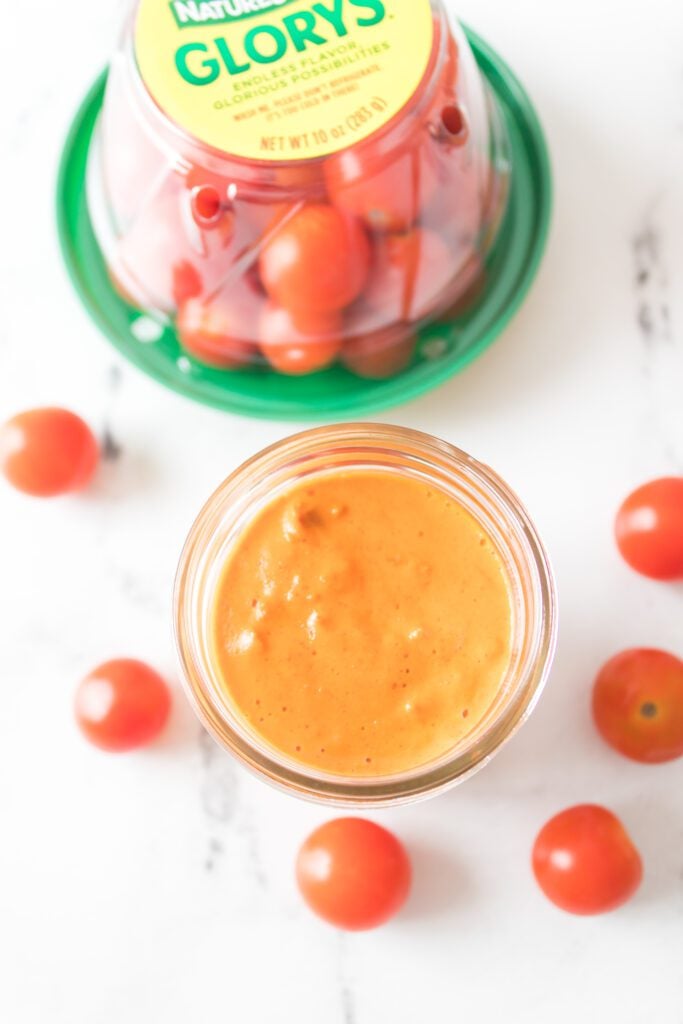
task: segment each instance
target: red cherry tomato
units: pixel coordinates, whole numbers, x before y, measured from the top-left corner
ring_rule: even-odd
[[[326,823],[310,835],[299,851],[296,869],[298,885],[309,907],[323,919],[339,928],[352,931],[368,930],[382,925],[397,913],[408,896],[411,880],[411,865],[404,847],[392,833],[369,821],[356,818],[341,818]]]
[[[271,302],[262,313],[260,329],[261,350],[272,367],[281,373],[289,375],[305,375],[322,369],[333,363],[340,350],[342,341],[342,323],[340,314],[336,312],[323,314],[303,313],[293,313]]]
[[[360,294],[367,280],[370,258],[370,247],[365,232],[358,222],[325,204],[305,206],[282,224],[265,244],[261,253],[260,264],[261,277],[266,290],[274,301],[289,309],[323,313],[339,310],[348,305]]]
[[[65,409],[48,407],[30,410],[16,415],[0,427],[0,466],[8,482],[24,493],[40,497],[52,497],[83,489],[90,481],[98,464],[99,448],[92,431],[80,417]]]
[[[75,695],[75,712],[78,725],[85,737],[94,745],[107,752],[126,752],[146,745],[156,738],[166,723],[170,711],[171,699],[167,685],[157,672],[143,662],[132,659],[120,659],[106,662],[94,670],[80,684]]]
[[[683,661],[669,653],[654,649],[632,649],[618,654],[605,664],[596,678],[593,693],[593,715],[599,731],[608,744],[627,757],[643,763],[656,763],[668,761],[683,756]]]
[[[381,313],[384,323],[391,324],[401,321],[417,321],[430,315],[445,298],[448,287],[457,271],[449,248],[436,233],[422,228],[417,228],[405,234],[380,236],[376,241],[373,263],[364,296],[366,304]]]
[[[325,171],[328,192],[335,205],[353,215],[362,218],[373,231],[399,232],[409,230],[435,195],[438,182],[438,169],[434,152],[435,146],[425,127],[415,131],[414,136],[399,153],[393,152],[387,157],[379,156],[375,143],[371,142],[354,146],[328,158]]]
[[[417,340],[415,334],[408,326],[403,324],[349,337],[344,342],[341,358],[342,363],[352,372],[358,376],[370,379],[385,379],[398,375],[411,363]]]
[[[671,580],[683,578],[683,476],[657,479],[645,484],[632,493],[623,503],[617,515],[615,529],[617,545],[625,561],[636,571],[647,577],[659,580]]]
[[[265,300],[256,294],[251,284],[245,279],[241,279],[208,302],[193,297],[181,305],[176,320],[176,327],[180,344],[196,360],[210,366],[226,369],[236,369],[249,365],[258,359],[258,324],[261,307]]]
[[[615,909],[630,899],[639,887],[643,872],[641,858],[618,818],[607,809],[594,805],[579,805],[565,810],[548,821],[538,834],[533,848],[532,865],[537,882],[549,900],[565,911],[579,915],[595,915]]]

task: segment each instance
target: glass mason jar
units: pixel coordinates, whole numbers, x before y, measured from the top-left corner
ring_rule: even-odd
[[[406,428],[373,424],[323,426],[288,438],[258,453],[231,474],[204,506],[191,530],[180,560],[175,589],[174,614],[177,645],[187,693],[201,721],[222,746],[258,775],[291,794],[339,806],[373,807],[397,804],[433,795],[461,782],[488,762],[531,714],[547,678],[554,653],[556,633],[556,597],[549,560],[536,531],[519,499],[493,471],[444,441]],[[211,611],[217,584],[228,553],[247,523],[280,494],[300,482],[323,474],[360,469],[390,471],[422,480],[449,494],[473,515],[496,545],[508,575],[512,609],[511,658],[494,703],[473,730],[445,754],[434,761],[392,776],[344,777],[308,768],[269,745],[231,706],[211,656]]]

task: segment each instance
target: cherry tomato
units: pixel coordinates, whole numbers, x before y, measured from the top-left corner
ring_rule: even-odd
[[[625,500],[617,515],[615,529],[617,545],[625,561],[636,571],[647,577],[659,580],[671,580],[683,578],[683,477],[669,477],[654,480],[640,487]]]
[[[245,279],[240,279],[208,302],[192,297],[181,305],[176,320],[176,327],[180,343],[193,358],[207,365],[225,369],[236,369],[253,363],[258,357],[258,348],[257,344],[259,315],[264,299],[256,294],[250,283]]]
[[[370,258],[370,246],[364,230],[356,220],[343,214],[326,204],[305,206],[282,224],[264,246],[260,258],[261,277],[266,290],[274,301],[289,309],[323,313],[339,310],[348,305],[360,294],[367,280]]]
[[[683,756],[683,661],[669,653],[654,649],[632,649],[618,654],[605,664],[596,678],[593,693],[593,716],[599,731],[608,744],[627,757],[643,763],[657,763],[672,760]]]
[[[325,169],[328,192],[335,205],[353,215],[362,218],[373,231],[399,232],[408,230],[415,222],[434,196],[438,182],[434,143],[424,127],[415,133],[400,153],[393,152],[383,159],[377,152],[376,144],[370,142],[354,146],[328,158]]]
[[[345,340],[341,357],[342,363],[352,372],[358,376],[370,379],[385,379],[398,375],[411,363],[417,340],[415,334],[407,325],[399,325],[349,337]]]
[[[340,351],[342,339],[342,321],[339,313],[293,313],[272,303],[263,310],[260,327],[261,350],[272,367],[281,373],[289,375],[305,375],[327,367],[334,361]]]
[[[594,805],[578,805],[570,808],[553,817],[540,831],[533,846],[532,865],[537,882],[549,900],[565,911],[579,915],[595,915],[615,909],[630,899],[639,887],[643,872],[641,858],[619,819],[607,809]]]
[[[405,234],[380,236],[376,241],[373,262],[364,298],[367,305],[381,312],[385,323],[392,324],[398,321],[417,321],[431,314],[442,300],[457,270],[453,263],[452,255],[447,246],[436,233],[422,228],[416,228]]]
[[[92,431],[80,417],[65,409],[49,407],[30,410],[16,415],[0,427],[0,466],[8,482],[24,493],[40,497],[52,497],[84,489],[90,481],[98,464],[99,448]]]
[[[75,696],[75,712],[78,725],[85,737],[94,745],[107,752],[126,752],[149,744],[162,730],[170,713],[171,699],[169,689],[159,674],[143,662],[132,659],[119,659],[106,662],[94,670],[80,683]]]
[[[401,842],[389,831],[367,820],[355,818],[342,818],[330,821],[313,832],[300,849],[296,869],[299,888],[311,909],[323,919],[339,928],[352,931],[368,930],[382,925],[397,913],[408,896],[411,880],[410,860]]]

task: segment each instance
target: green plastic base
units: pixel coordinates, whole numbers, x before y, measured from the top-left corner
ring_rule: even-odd
[[[428,391],[466,367],[494,341],[520,305],[536,273],[544,249],[552,202],[551,173],[542,130],[528,96],[509,68],[491,48],[473,32],[465,30],[480,68],[495,94],[508,131],[513,172],[507,209],[495,245],[487,260],[487,287],[473,308],[452,323],[432,325],[421,332],[416,362],[398,377],[384,381],[362,380],[339,366],[308,377],[290,378],[260,369],[226,372],[202,366],[186,358],[171,327],[164,328],[127,304],[113,290],[92,227],[86,200],[85,180],[89,149],[104,93],[106,72],[95,82],[78,111],[66,141],[59,172],[57,195],[58,226],[63,256],[74,285],[94,321],[125,357],[145,372],[177,392],[208,405],[249,416],[300,421],[358,417],[408,401]]]

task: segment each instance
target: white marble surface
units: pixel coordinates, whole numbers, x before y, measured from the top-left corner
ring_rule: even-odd
[[[378,817],[406,840],[415,860],[415,892],[403,916],[383,931],[342,937],[310,917],[293,888],[292,860],[299,841],[326,813],[270,791],[205,742],[179,694],[171,727],[162,744],[138,756],[108,759],[81,743],[71,719],[71,695],[78,677],[105,657],[132,652],[175,676],[168,603],[174,566],[186,529],[204,496],[247,454],[294,429],[290,424],[249,423],[177,399],[118,359],[81,310],[59,261],[53,219],[53,184],[60,145],[78,99],[106,59],[117,20],[117,2],[74,0],[65,8],[76,27],[66,39],[63,4],[34,0],[30,15],[13,4],[5,14],[0,70],[3,167],[0,345],[0,415],[47,401],[73,406],[114,439],[119,456],[104,465],[92,493],[82,499],[41,505],[0,490],[0,678],[0,1020],[12,1024],[209,1024],[418,1024],[429,1021],[679,1024],[683,1021],[683,764],[638,768],[604,748],[589,723],[587,694],[601,660],[626,644],[655,644],[683,653],[683,590],[638,580],[620,563],[610,538],[612,514],[625,491],[651,475],[683,471],[683,9],[672,0],[635,3],[604,0],[462,0],[461,14],[509,58],[536,100],[553,152],[558,200],[547,257],[529,300],[501,340],[467,372],[432,394],[385,417],[444,436],[496,466],[523,495],[545,536],[556,567],[562,610],[558,656],[550,684],[533,720],[491,766],[452,795]],[[623,816],[644,855],[647,878],[635,902],[613,916],[585,921],[562,915],[542,899],[527,868],[530,846],[539,824],[561,807],[584,799],[605,802]]]

